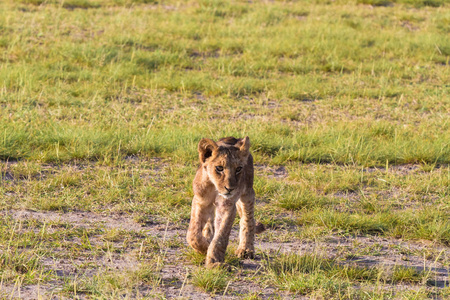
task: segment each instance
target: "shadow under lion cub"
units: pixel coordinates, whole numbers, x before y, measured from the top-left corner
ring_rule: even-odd
[[[198,149],[200,164],[193,182],[194,197],[192,203],[191,217],[187,235],[187,240],[189,244],[195,251],[206,255],[206,267],[211,268],[224,265],[225,254],[231,230],[237,211],[240,217],[239,245],[236,253],[239,258],[254,258],[254,234],[264,231],[264,227],[261,223],[256,224],[254,217],[255,195],[253,184],[254,175],[253,158],[249,151],[250,145],[249,137],[238,139],[231,137],[225,137],[216,142],[210,139],[204,138],[198,143]]]

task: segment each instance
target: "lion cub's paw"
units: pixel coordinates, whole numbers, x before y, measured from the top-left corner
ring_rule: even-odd
[[[255,257],[254,250],[247,249],[241,248],[239,249],[237,249],[235,253],[239,258],[243,258],[243,259],[247,258],[254,259]]]
[[[225,265],[224,260],[216,257],[210,256],[208,256],[206,257],[205,266],[210,269],[224,266]]]

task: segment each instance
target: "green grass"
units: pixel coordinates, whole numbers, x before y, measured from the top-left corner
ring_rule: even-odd
[[[389,282],[394,284],[408,282],[413,283],[426,281],[428,274],[420,271],[414,268],[396,267],[392,269],[379,267],[363,267],[359,266],[345,265],[333,259],[325,258],[315,254],[305,254],[301,255],[289,254],[284,254],[271,259],[267,258],[266,265],[266,271],[272,283],[280,288],[306,295],[313,293],[318,293],[335,297],[339,297],[350,298],[355,295],[355,291],[351,291],[350,285],[355,282],[367,283],[368,282],[381,284],[379,283]]]
[[[100,272],[93,277],[83,277],[65,282],[62,288],[62,294],[71,295],[81,295],[95,298],[96,297],[108,297],[112,298],[125,297],[136,297],[136,288],[142,285],[148,285],[152,286],[159,284],[160,279],[154,269],[152,265],[141,265],[137,270],[120,273],[111,270]]]
[[[446,0],[318,0],[261,2],[206,0],[197,1],[155,0],[0,0],[0,187],[0,297],[8,298],[26,286],[38,285],[64,297],[100,299],[121,298],[207,297],[213,294],[253,299],[268,298],[266,286],[294,297],[299,294],[314,298],[397,299],[402,288],[406,299],[445,298],[449,293],[445,283],[430,288],[431,264],[448,271],[448,248],[450,244],[450,132],[449,113],[450,9]],[[230,245],[226,260],[233,272],[201,269],[205,258],[188,250],[183,237],[190,217],[193,177],[198,164],[197,143],[202,137],[214,138],[249,135],[256,164],[255,190],[257,195],[256,218],[270,229],[256,238],[263,249],[257,256],[270,258],[250,266],[233,255],[235,240]],[[275,257],[271,251],[279,245],[281,253],[287,243],[329,245],[328,240],[353,238],[357,251],[336,244],[330,256],[288,254]],[[397,265],[366,267],[352,261],[362,258],[378,258],[397,254]],[[37,220],[15,216],[18,210],[46,216]],[[84,213],[99,220],[69,219]],[[423,273],[411,266],[424,265]],[[369,239],[378,242],[360,246]]]
[[[39,252],[35,251],[25,252],[19,252],[18,249],[10,249],[0,255],[0,264],[1,270],[0,275],[4,282],[13,281],[19,279],[24,284],[33,283],[37,281],[45,280],[52,275],[41,266],[39,257],[46,254],[43,249]]]
[[[227,285],[230,280],[230,277],[226,270],[219,268],[211,269],[199,268],[193,274],[193,284],[198,287],[208,292],[216,293],[220,292],[224,292]]]
[[[126,10],[116,1],[71,1],[78,5],[92,5],[84,10],[65,10],[62,6],[44,1],[38,13],[34,6],[6,2],[1,5],[10,12],[0,20],[4,27],[2,68],[0,74],[2,85],[2,119],[8,119],[1,127],[0,157],[12,159],[29,158],[44,161],[64,161],[76,159],[108,159],[123,155],[176,155],[185,160],[192,159],[196,141],[207,133],[214,136],[249,134],[258,153],[276,163],[290,161],[352,163],[367,165],[383,165],[387,160],[395,164],[412,162],[449,163],[448,124],[445,120],[448,93],[445,83],[448,55],[446,12],[428,16],[426,8],[412,13],[402,4],[383,10],[374,10],[367,19],[368,8],[343,1],[336,5],[339,10],[330,10],[328,5],[264,4],[247,5],[238,1],[232,5],[218,1],[206,1],[196,5],[174,4],[175,10],[156,5],[149,14],[137,8]],[[414,32],[403,26],[402,19],[418,28]],[[103,29],[95,31],[86,20],[93,20]],[[43,18],[36,26],[32,26],[34,13]],[[115,9],[113,14],[105,15],[101,12],[109,6]],[[369,39],[364,33],[375,27]],[[340,41],[355,40],[341,47]],[[270,118],[271,122],[260,122],[261,118]],[[208,21],[211,26],[196,26]],[[199,122],[198,114],[208,121]],[[247,117],[236,119],[239,114]]]

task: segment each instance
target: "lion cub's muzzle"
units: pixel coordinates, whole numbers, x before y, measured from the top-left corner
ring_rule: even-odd
[[[230,198],[236,195],[237,191],[237,188],[233,187],[234,188],[229,188],[225,186],[224,187],[225,191],[219,191],[219,189],[217,189],[219,194],[220,195],[226,198]]]

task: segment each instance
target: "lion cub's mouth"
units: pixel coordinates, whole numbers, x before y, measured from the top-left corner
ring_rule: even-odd
[[[230,198],[235,194],[233,193],[229,192],[225,194],[223,193],[218,193],[219,195],[225,198]]]

